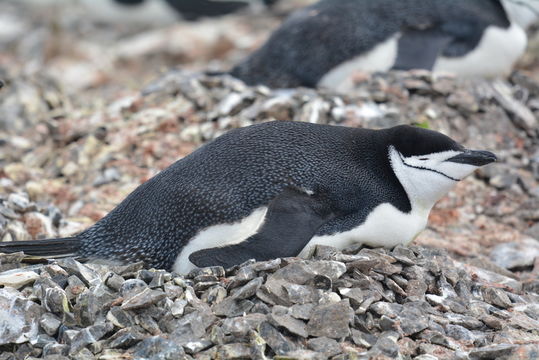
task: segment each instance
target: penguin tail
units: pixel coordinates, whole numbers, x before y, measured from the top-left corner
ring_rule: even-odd
[[[204,75],[209,76],[220,76],[229,75],[230,73],[230,71],[218,71],[206,70],[205,72],[204,70]]]
[[[0,242],[0,253],[8,253],[23,252],[28,255],[46,258],[58,258],[72,256],[76,256],[80,247],[80,240],[76,237],[68,237],[64,238],[58,238],[38,240],[18,241]]]

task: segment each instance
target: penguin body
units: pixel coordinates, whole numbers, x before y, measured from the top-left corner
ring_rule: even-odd
[[[373,130],[293,122],[269,122],[230,131],[175,163],[139,187],[105,217],[73,239],[66,240],[68,250],[84,257],[124,261],[145,261],[149,266],[171,269],[184,274],[196,266],[224,265],[231,266],[252,258],[260,260],[305,254],[313,244],[322,244],[343,247],[355,242],[388,247],[408,243],[425,227],[430,209],[454,184],[479,166],[495,161],[495,156],[488,152],[466,150],[453,140],[437,132],[408,126],[400,126],[383,130]],[[46,254],[47,239],[25,243],[0,243],[0,251],[26,250],[30,254]],[[50,240],[59,251],[58,239]],[[43,247],[32,252],[34,246]]]
[[[246,0],[79,0],[77,5],[82,5],[86,15],[94,20],[115,23],[131,23],[159,25],[169,24],[179,20],[195,20],[206,17],[218,17],[253,7],[261,8],[272,5],[278,0],[258,0],[254,1]],[[19,2],[23,1],[34,7],[44,7],[73,5],[73,0],[15,0]]]
[[[263,84],[276,88],[284,88],[302,86],[310,87],[321,86],[337,89],[345,88],[353,73],[357,71],[373,72],[394,69],[425,69],[437,72],[450,72],[464,76],[495,76],[507,74],[515,62],[524,53],[527,42],[525,28],[537,18],[539,13],[539,1],[489,0],[376,0],[322,0],[315,4],[295,12],[276,30],[265,44],[232,70],[231,74],[250,84]]]

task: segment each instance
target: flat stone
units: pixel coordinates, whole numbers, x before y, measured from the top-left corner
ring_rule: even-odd
[[[131,315],[120,307],[114,305],[109,311],[106,316],[106,319],[119,328],[124,328],[129,327],[134,325],[134,320]]]
[[[504,243],[500,244],[493,248],[490,254],[490,257],[494,263],[506,269],[513,269],[524,268],[533,266],[535,260],[539,255],[539,241],[531,238],[527,238],[518,242]]]
[[[312,350],[321,353],[328,358],[336,355],[342,352],[341,346],[339,344],[336,340],[325,337],[317,337],[319,338],[314,338],[307,341],[307,347]]]
[[[320,299],[317,289],[310,286],[286,283],[281,286],[283,287],[288,300],[290,303],[297,304],[316,303]]]
[[[0,273],[0,284],[6,287],[10,287],[18,289],[28,284],[32,283],[40,277],[36,272],[29,270],[19,269],[15,269]]]
[[[339,292],[343,297],[350,299],[350,304],[351,302],[352,307],[356,308],[360,306],[363,302],[365,300],[366,294],[362,289],[358,288],[341,288],[340,287]]]
[[[369,349],[376,344],[377,340],[378,340],[376,336],[360,331],[356,329],[352,329],[352,340],[356,345]]]
[[[469,353],[469,357],[474,360],[477,359],[497,359],[511,355],[518,346],[513,344],[499,344],[487,346],[472,350]]]
[[[508,296],[503,290],[495,288],[489,287],[485,287],[482,291],[483,296],[486,302],[499,307],[503,308],[507,308],[512,307],[512,303]]]
[[[138,343],[131,351],[135,358],[158,360],[175,360],[185,355],[185,353],[182,346],[176,343],[173,339],[169,339],[162,336],[154,336],[145,339]]]
[[[319,337],[324,336],[330,338],[338,339],[349,335],[349,325],[353,317],[353,311],[347,298],[336,303],[318,306],[314,308],[310,321],[308,322],[307,329],[309,335]]]
[[[291,306],[288,311],[288,313],[296,319],[309,320],[312,314],[315,305],[313,304],[298,304]]]
[[[254,303],[248,300],[238,300],[233,297],[229,297],[219,303],[214,305],[212,309],[215,315],[220,316],[233,317],[241,315],[248,312],[254,305]]]
[[[239,288],[234,290],[231,294],[234,298],[239,299],[246,299],[255,295],[257,291],[263,283],[264,280],[261,276],[250,281],[246,284],[243,286]]]
[[[274,327],[270,323],[266,322],[262,322],[259,327],[258,331],[261,337],[274,352],[278,355],[284,355],[292,351],[296,350],[296,345],[291,341],[284,336]]]
[[[165,292],[158,290],[153,290],[149,288],[145,288],[144,290],[137,294],[130,297],[126,300],[125,299],[120,307],[124,310],[132,310],[147,307],[158,302],[166,297]]]
[[[270,323],[275,326],[284,328],[289,331],[289,332],[304,338],[307,338],[308,336],[306,325],[303,321],[296,319],[289,315],[278,315],[272,314],[268,316],[268,318]]]
[[[61,320],[56,316],[50,313],[44,313],[41,317],[39,321],[39,324],[43,330],[44,330],[47,335],[51,336],[55,335],[59,328],[61,324]]]
[[[28,341],[38,335],[38,323],[43,311],[37,304],[24,298],[21,293],[12,288],[0,288],[0,345],[12,343],[20,344]]]
[[[121,295],[124,299],[126,299],[130,298],[148,288],[148,285],[143,280],[139,279],[128,279],[122,283],[119,290]]]
[[[230,360],[239,359],[251,359],[251,348],[248,344],[242,343],[232,343],[230,344],[222,345],[218,347],[217,353],[217,357],[221,359],[232,359]]]
[[[225,319],[221,328],[225,334],[231,334],[236,337],[246,336],[251,330],[255,330],[261,323],[267,320],[267,316],[263,314],[256,313],[252,313],[244,316],[229,318]]]
[[[126,328],[118,331],[109,339],[109,347],[115,349],[126,349],[134,345],[143,340],[144,336],[132,328]]]

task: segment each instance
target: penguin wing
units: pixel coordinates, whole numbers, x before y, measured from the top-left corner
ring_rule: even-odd
[[[311,195],[297,188],[287,188],[269,203],[266,218],[259,232],[240,243],[228,246],[205,249],[194,252],[189,256],[189,260],[197,266],[201,267],[221,265],[226,268],[242,263],[250,259],[262,261],[280,257],[286,257],[297,256],[323,224],[336,217],[336,212],[327,197],[322,194]]]
[[[397,58],[392,69],[400,70],[421,69],[432,70],[438,57],[450,43],[453,39],[451,35],[445,34],[433,27],[428,29],[409,29],[404,31],[398,42],[398,47]]]

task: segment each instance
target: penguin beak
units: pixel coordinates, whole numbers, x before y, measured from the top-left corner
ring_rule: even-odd
[[[497,157],[492,153],[488,151],[470,150],[466,150],[460,154],[450,158],[445,161],[458,163],[463,164],[472,165],[478,167],[497,161]]]

